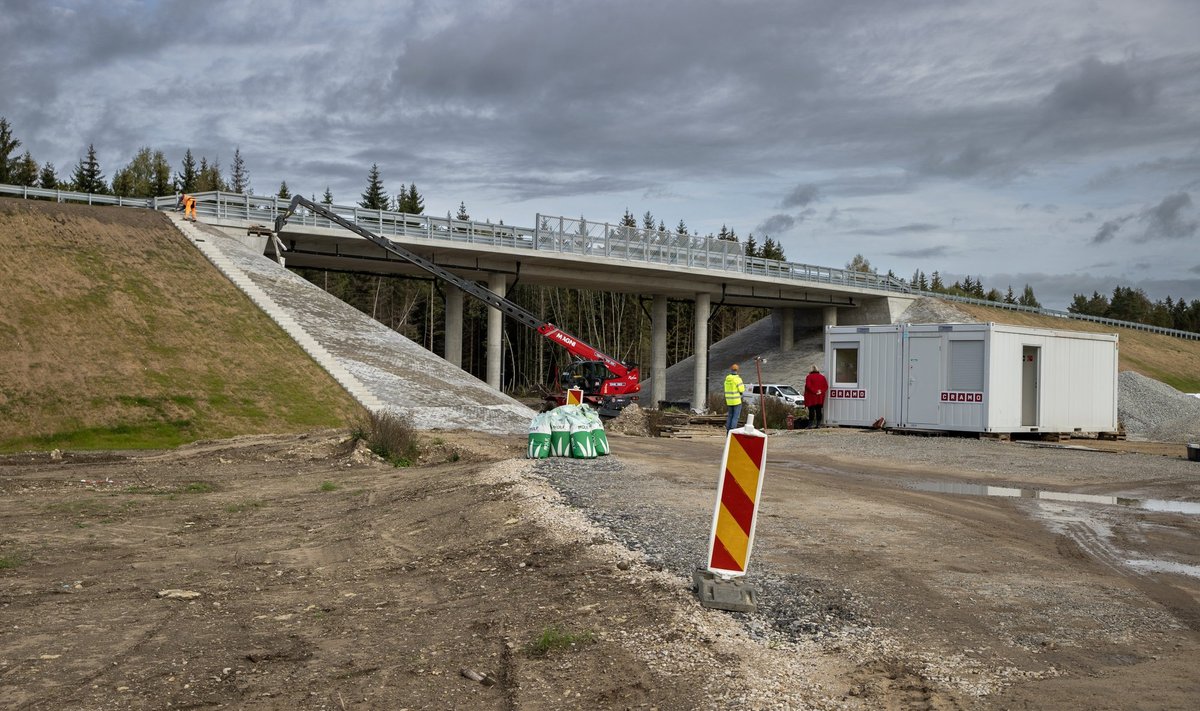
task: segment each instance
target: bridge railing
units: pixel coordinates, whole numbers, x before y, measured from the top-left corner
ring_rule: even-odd
[[[912,292],[907,284],[896,278],[869,273],[777,260],[745,256],[743,243],[681,234],[670,231],[647,229],[556,216],[540,215],[536,216],[538,249],[553,249],[561,252],[608,257],[618,259],[730,271],[767,277],[901,293]]]
[[[922,296],[1126,328],[1199,341],[1200,333],[1051,309],[1019,305],[914,289],[902,280],[893,277],[815,265],[745,256],[742,243],[561,217],[538,214],[535,229],[336,205],[331,210],[379,234],[416,238],[429,238],[523,249],[552,251],[613,259],[731,271],[761,276]],[[271,196],[261,196],[215,191],[195,194],[198,214],[206,217],[272,225],[276,216],[287,209],[290,201]],[[172,210],[177,208],[178,195],[149,198],[134,198],[0,184],[0,195],[75,203]],[[303,211],[290,220],[291,224],[336,228],[330,220]]]

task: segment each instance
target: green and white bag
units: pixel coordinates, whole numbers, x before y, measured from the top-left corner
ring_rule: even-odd
[[[606,434],[601,419],[597,413],[593,411],[588,413],[588,420],[590,425],[593,444],[595,451],[598,456],[605,456],[610,453],[610,449]]]
[[[550,456],[559,457],[571,457],[570,426],[570,421],[559,411],[561,407],[549,413],[550,437]]]
[[[577,416],[570,418],[570,434],[571,456],[575,458],[588,459],[596,457],[596,451],[592,437],[591,425],[586,417]]]
[[[542,413],[535,416],[530,424],[529,433],[527,457],[533,459],[547,458],[550,453],[551,430],[548,413]]]

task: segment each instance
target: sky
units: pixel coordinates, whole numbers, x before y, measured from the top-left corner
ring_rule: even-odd
[[[780,241],[790,261],[842,268],[858,253],[882,273],[940,272],[950,282],[968,274],[1003,292],[1030,284],[1045,307],[1065,308],[1075,293],[1110,293],[1115,285],[1140,287],[1152,298],[1200,299],[1200,7],[1198,0],[904,0],[604,0],[298,1],[0,0],[0,108],[25,150],[66,177],[92,143],[108,179],[144,145],[164,152],[176,171],[186,148],[229,169],[235,148],[242,152],[254,193],[273,194],[285,179],[291,191],[319,197],[328,186],[339,205],[357,202],[376,163],[390,195],[415,182],[430,214],[444,214],[464,203],[472,218],[532,227],[538,214],[617,222],[626,210],[706,235],[727,227]]]

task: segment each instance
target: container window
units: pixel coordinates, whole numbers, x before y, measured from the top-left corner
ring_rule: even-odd
[[[949,359],[950,363],[949,382],[949,389],[953,391],[982,392],[984,385],[984,342],[980,340],[950,340],[949,345]]]
[[[836,344],[832,344],[834,355],[834,385],[858,386],[858,344]]]

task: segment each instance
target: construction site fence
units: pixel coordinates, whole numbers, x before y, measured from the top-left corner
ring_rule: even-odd
[[[379,235],[397,237],[440,240],[577,255],[588,257],[734,272],[777,279],[844,286],[852,288],[933,298],[1119,327],[1199,341],[1198,333],[1059,310],[1013,304],[916,289],[901,279],[888,275],[746,256],[743,243],[668,231],[633,227],[560,216],[536,215],[535,228],[529,228],[352,206],[326,205],[328,210]],[[289,207],[290,199],[218,191],[195,193],[198,214],[203,218],[269,226]],[[178,209],[179,195],[137,198],[0,184],[0,195],[78,203],[167,210]],[[289,218],[289,224],[319,228],[342,229],[330,220],[302,209]]]

